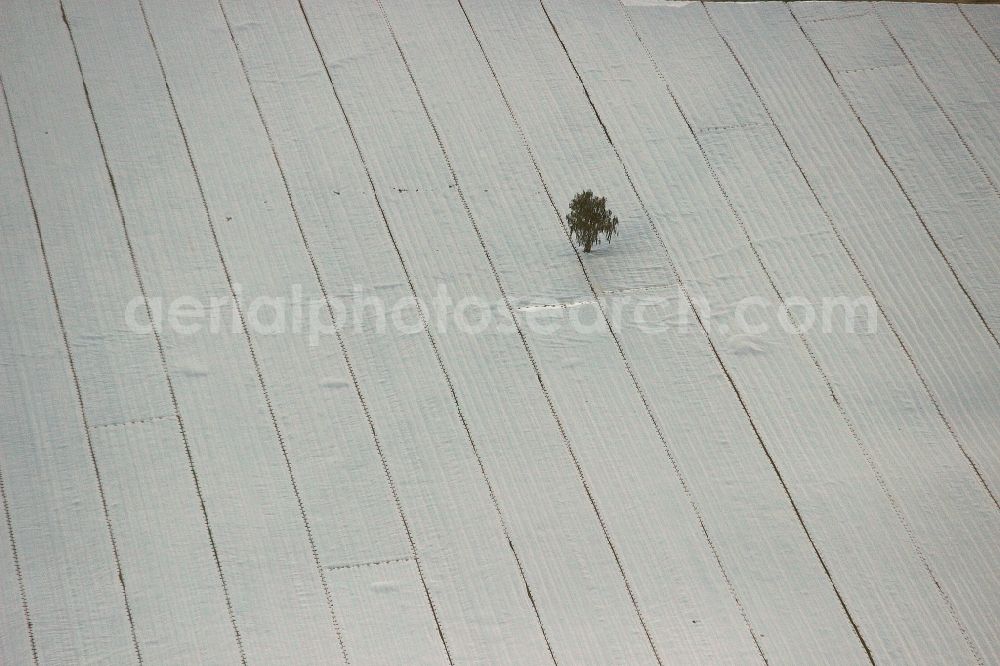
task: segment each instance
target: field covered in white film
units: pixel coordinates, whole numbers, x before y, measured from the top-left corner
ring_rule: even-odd
[[[0,664],[1000,664],[1000,6],[841,2],[706,3],[657,0],[1,0],[0,26]],[[618,234],[584,253],[565,220],[573,195],[591,189],[619,219]]]

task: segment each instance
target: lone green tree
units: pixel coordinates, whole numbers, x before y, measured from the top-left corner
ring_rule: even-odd
[[[617,229],[619,221],[606,206],[606,198],[595,196],[592,191],[588,190],[576,194],[570,204],[570,212],[566,217],[573,242],[582,246],[584,252],[590,253],[594,245],[600,245],[602,236],[610,243],[611,237],[618,234]]]

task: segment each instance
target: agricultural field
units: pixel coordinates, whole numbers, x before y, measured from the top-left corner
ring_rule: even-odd
[[[877,2],[721,3],[645,0],[0,0],[0,664],[300,664],[1000,664],[1000,6]],[[606,199],[618,231],[586,253],[574,241],[566,216],[573,196],[587,189]]]

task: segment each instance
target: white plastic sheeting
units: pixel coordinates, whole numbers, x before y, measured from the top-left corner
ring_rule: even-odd
[[[0,663],[28,663],[993,663],[1000,660],[1000,505],[1000,86],[1000,14],[995,7],[880,3],[720,3],[596,0],[322,2],[318,0],[10,0],[0,10],[0,322],[0,473],[4,528],[0,533]],[[872,328],[744,326],[745,302],[769,314],[830,298],[870,304]],[[589,255],[576,252],[561,220],[572,194],[593,188],[621,218],[621,235]],[[462,330],[431,306],[443,288],[453,302],[483,301],[499,326]],[[270,304],[293,295],[312,304],[306,325],[258,326]],[[193,327],[160,315],[177,303],[202,304],[225,325]],[[406,323],[384,320],[375,302],[404,305]],[[370,301],[357,314],[339,306],[361,291]]]

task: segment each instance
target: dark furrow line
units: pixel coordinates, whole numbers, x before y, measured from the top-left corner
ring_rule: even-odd
[[[1000,198],[1000,192],[995,182],[971,148],[966,139],[958,128],[951,114],[947,111],[916,66],[908,53],[892,31],[882,15],[878,11],[877,7],[873,1],[872,12],[903,56],[915,76],[924,88],[948,123],[972,160],[988,183],[996,196]]]
[[[795,326],[798,338],[811,360],[832,401],[855,442],[861,447],[861,441],[855,426],[835,390],[812,345],[806,337],[800,324],[788,308],[783,294],[777,285],[771,272],[759,251],[744,220],[738,211],[713,164],[692,123],[666,79],[664,74],[641,38],[629,15],[628,18],[637,37],[663,84],[669,96],[688,129],[698,148],[702,158],[726,204],[738,225],[771,289],[789,315],[789,319]],[[870,661],[874,664],[874,658],[866,639],[827,567],[824,560],[824,568],[841,606]],[[706,6],[703,1],[701,5],[711,21],[715,24]],[[818,545],[813,543],[816,554],[819,558]]]
[[[729,125],[713,126],[703,127],[698,129],[698,132],[703,134],[706,133],[726,131],[734,129],[743,129],[761,126],[761,123],[752,120],[751,122],[739,123]]]
[[[246,657],[221,562],[208,514],[201,482],[196,470],[193,454],[179,406],[161,338],[156,326],[151,325],[150,329],[153,335],[174,413],[167,417],[154,417],[122,423],[122,425],[133,423],[150,422],[164,418],[175,418],[177,423],[189,469],[191,473],[202,517],[217,573],[219,578],[228,614],[242,662],[246,666]],[[145,306],[147,317],[152,323],[153,317],[145,284],[140,271],[118,191],[94,108],[91,103],[91,98],[74,36],[61,0],[60,7],[71,40],[94,129],[97,136],[107,174],[114,196],[133,271]],[[109,427],[116,424],[103,424],[95,427]]]
[[[837,21],[863,17],[868,15],[868,11],[867,12],[859,13],[824,17],[809,19],[805,22],[812,23],[816,23],[830,21]]]
[[[156,422],[162,420],[175,419],[178,417],[174,414],[169,415],[162,415],[124,421],[97,424],[90,426],[94,430],[118,427]]]
[[[819,58],[833,83],[866,135],[874,150],[894,180],[901,193],[913,211],[915,216],[951,273],[954,279],[978,317],[980,321],[996,345],[1000,348],[1000,339],[993,330],[949,259],[909,193],[903,185],[900,178],[876,142],[873,136],[849,97],[838,81],[836,76],[814,41],[805,29],[802,23],[790,6],[786,2],[786,7],[798,27]]]
[[[132,644],[139,664],[143,664],[131,608],[128,599],[124,575],[122,570],[118,547],[111,520],[101,475],[82,394],[81,386],[67,332],[50,265],[39,218],[18,137],[10,104],[2,78],[0,78],[0,91],[2,91],[25,187],[35,224],[40,249],[49,287],[76,395],[76,400],[85,434],[90,460],[93,469],[105,523],[107,529],[119,585],[123,598],[124,607],[129,623]]]
[[[899,62],[897,63],[891,63],[879,65],[862,67],[852,68],[837,70],[837,74],[849,74],[859,72],[867,72],[887,69],[904,66],[906,63]]]
[[[33,662],[37,666],[39,662],[35,635],[25,588],[19,554],[16,543],[8,498],[2,472],[2,467],[0,467],[0,498],[3,506],[7,531],[11,546],[11,551],[16,577],[18,582],[19,594],[26,625]],[[13,132],[13,121],[6,95],[6,89],[0,76],[0,92],[4,99]]]
[[[435,137],[456,189],[457,193],[486,259],[512,322],[535,374],[551,414],[558,428],[569,455],[617,565],[627,592],[654,656],[659,664],[663,663],[637,599],[620,557],[577,456],[570,442],[563,423],[556,410],[554,403],[523,330],[518,322],[514,309],[462,188],[440,133],[435,123],[389,18],[380,0],[374,0],[383,18],[420,102],[422,108]]]
[[[11,553],[17,581],[22,610],[24,616],[33,662],[37,666],[39,661],[32,620],[31,619],[19,556],[14,534],[9,503],[3,476],[2,468],[0,468],[0,498],[4,512],[7,531],[11,546]],[[2,83],[0,83],[0,89],[2,89]]]
[[[238,315],[248,350],[279,446],[306,535],[313,560],[319,577],[339,646],[346,663],[350,663],[333,603],[332,596],[319,555],[318,549],[298,486],[293,467],[271,398],[264,379],[261,367],[238,295],[234,286],[229,266],[225,259],[210,210],[199,170],[196,166],[186,129],[180,117],[158,45],[153,35],[143,1],[138,0],[139,4],[172,111],[178,127],[217,255]]]
[[[710,22],[743,74],[765,112],[818,206],[823,213],[840,245],[850,260],[872,299],[876,304],[883,318],[893,334],[945,426],[960,450],[965,451],[957,436],[898,331],[878,299],[872,286],[843,237],[832,216],[825,206],[768,107],[744,64],[709,13]],[[862,446],[859,439],[858,444],[872,472],[887,498],[926,572],[934,583],[974,657],[982,664],[982,659],[957,611],[951,598],[939,580],[902,509],[899,501],[891,492],[887,482],[867,447]],[[997,502],[987,486],[986,492]]]
[[[402,557],[379,560],[346,564],[327,566],[327,569],[332,571],[345,569],[364,568],[404,562],[414,561],[414,557]]]
[[[320,46],[311,22],[301,0],[297,0],[313,43],[319,57],[364,171],[380,216],[407,282],[429,343],[447,386],[457,413],[485,483],[502,531],[510,547],[548,652],[554,664],[558,663],[529,585],[520,555],[514,546],[496,494],[482,458],[463,411],[455,388],[429,324],[427,317],[417,293],[414,281],[402,253],[383,205],[369,165],[361,148],[359,140],[332,77],[329,65]],[[425,585],[425,593],[450,662],[453,662],[429,589]],[[412,552],[417,553],[414,544]]]
[[[1000,56],[994,49],[985,39],[965,11],[960,3],[956,3],[956,7],[965,20],[969,25],[972,30],[995,59],[1000,65]]]
[[[583,275],[603,318],[608,331],[618,350],[619,355],[662,445],[674,472],[695,515],[703,535],[720,571],[722,577],[765,664],[769,663],[757,635],[714,542],[707,529],[701,510],[660,425],[651,408],[649,400],[626,354],[622,343],[612,326],[605,307],[590,276],[579,250],[573,242],[570,231],[566,226],[523,127],[518,119],[462,0],[457,0],[500,94],[509,115],[541,184],[558,224],[574,252]]]
[[[665,257],[693,313],[719,366],[737,397],[760,446],[768,460],[836,596],[841,607],[866,653],[870,663],[875,663],[870,649],[833,578],[832,574],[813,537],[770,450],[766,444],[751,414],[747,403],[728,367],[723,360],[700,314],[695,306],[691,295],[667,246],[642,198],[621,154],[608,135],[609,142],[654,234],[664,251]],[[742,224],[722,186],[714,169],[709,162],[697,134],[681,109],[679,103],[655,61],[649,57],[674,104],[684,120],[702,155],[716,183],[737,219]],[[600,114],[592,101],[583,79],[544,4],[544,0],[539,0],[547,19],[584,91],[594,113],[601,123]],[[622,6],[626,16],[644,50],[647,50],[626,9]]]
[[[219,4],[242,69],[245,80],[263,129],[268,139],[269,145],[283,184],[284,190],[306,253],[321,292],[334,328],[334,333],[361,407],[368,423],[384,474],[408,541],[411,554],[411,558],[415,563],[424,593],[429,603],[438,633],[450,663],[451,655],[431,595],[416,546],[412,531],[379,438],[373,416],[347,349],[333,310],[328,289],[320,271],[299,214],[283,164],[278,154],[276,145],[253,86],[244,58],[221,0]],[[303,8],[302,13],[308,23]]]

